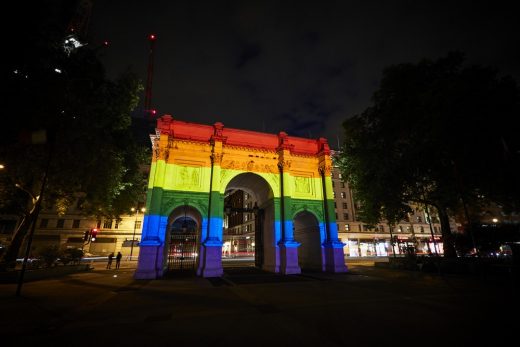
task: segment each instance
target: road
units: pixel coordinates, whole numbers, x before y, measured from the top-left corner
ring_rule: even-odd
[[[458,346],[481,345],[487,341],[494,343],[516,337],[516,325],[518,284],[506,278],[499,279],[453,276],[442,276],[388,269],[351,263],[349,274],[306,273],[295,276],[283,276],[261,272],[250,267],[227,268],[223,279],[207,279],[180,275],[152,281],[133,280],[134,262],[123,262],[120,270],[106,270],[103,263],[96,263],[93,271],[23,284],[23,297],[14,297],[15,284],[0,284],[1,321],[0,330],[3,341],[18,341],[4,346],[25,346],[48,343],[54,346],[146,346],[158,344],[164,346],[234,346],[241,343],[250,346],[329,346],[431,345]]]

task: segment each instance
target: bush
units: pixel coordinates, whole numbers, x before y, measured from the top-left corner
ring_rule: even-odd
[[[53,246],[48,246],[44,247],[38,252],[40,257],[42,258],[42,260],[47,267],[49,267],[53,266],[56,262],[60,255],[60,251],[58,246],[52,245]]]
[[[72,262],[74,264],[79,264],[84,254],[83,250],[75,248],[66,248],[60,252],[60,256],[59,257],[61,262],[65,265],[66,265]]]

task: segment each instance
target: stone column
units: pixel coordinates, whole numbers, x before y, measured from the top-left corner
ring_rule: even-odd
[[[201,241],[199,265],[197,271],[198,275],[204,277],[219,277],[223,275],[222,260],[222,254],[223,202],[223,198],[220,193],[220,186],[221,166],[224,138],[222,134],[224,125],[220,122],[214,123],[214,134],[210,140],[211,148],[211,154],[210,158],[211,164],[210,184],[208,200],[208,207],[207,226],[206,230],[201,231],[206,234],[201,236]]]
[[[332,164],[330,156],[330,149],[326,139],[320,137],[318,144],[320,151],[318,154],[319,160],[319,171],[322,178],[322,187],[324,206],[324,219],[326,231],[326,238],[323,244],[323,267],[325,271],[334,273],[347,272],[344,255],[344,244],[338,240],[338,235],[337,224],[335,219],[334,208],[333,192],[331,174]]]
[[[290,151],[291,147],[288,140],[288,135],[284,132],[279,132],[278,162],[280,181],[280,214],[281,238],[278,244],[280,255],[280,272],[283,274],[298,274],[302,272],[298,261],[298,248],[301,244],[294,240],[293,229],[293,223],[290,218],[291,204],[291,192],[290,187],[287,183],[289,182],[289,171],[291,163],[291,155]]]
[[[164,269],[164,245],[167,223],[167,217],[161,216],[161,209],[166,162],[169,154],[168,147],[168,133],[161,133],[159,137],[155,139],[154,146],[154,156],[152,162],[149,180],[146,207],[146,213],[143,219],[143,223],[139,257],[136,271],[133,278],[140,279],[154,279],[162,276]]]

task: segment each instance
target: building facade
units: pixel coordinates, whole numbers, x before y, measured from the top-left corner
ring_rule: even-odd
[[[58,214],[55,208],[42,209],[36,224],[31,247],[31,256],[38,256],[46,246],[57,246],[61,248],[82,248],[87,257],[92,256],[105,256],[113,252],[116,253],[120,251],[128,260],[131,254],[133,259],[137,259],[139,252],[139,244],[141,237],[143,214],[143,205],[137,206],[127,214],[122,216],[118,220],[108,219],[98,219],[84,215],[79,207],[75,205],[70,207],[63,213]],[[6,226],[0,234],[0,243],[8,245],[18,222],[16,216],[5,216],[2,225]],[[26,249],[24,243],[22,250]]]
[[[441,228],[439,218],[435,213],[412,206],[413,212],[408,215],[407,219],[401,221],[391,229],[389,225],[383,222],[373,226],[368,225],[359,220],[358,213],[360,206],[347,181],[343,179],[339,168],[335,165],[331,171],[334,195],[334,208],[340,240],[345,244],[344,251],[346,257],[367,257],[397,255],[405,254],[412,246],[417,254],[443,254],[443,248],[441,238]],[[428,211],[432,215],[430,220]],[[452,230],[456,228],[454,223]]]

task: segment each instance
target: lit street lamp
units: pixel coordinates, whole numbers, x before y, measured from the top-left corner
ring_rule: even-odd
[[[131,246],[131,250],[130,254],[129,259],[132,260],[133,250],[133,248],[135,240],[136,227],[139,211],[138,209],[134,208],[131,208],[131,212],[135,212],[135,217],[133,234]],[[146,210],[144,207],[140,209],[140,211],[144,213]],[[142,228],[142,223],[141,226]]]

